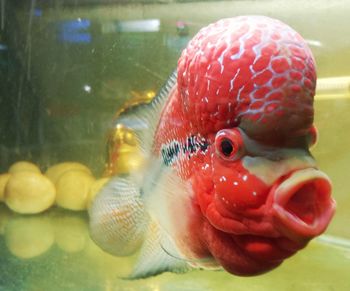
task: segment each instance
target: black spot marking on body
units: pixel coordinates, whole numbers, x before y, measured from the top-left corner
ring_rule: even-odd
[[[208,149],[208,144],[204,138],[200,139],[195,136],[191,136],[186,139],[185,143],[181,143],[177,141],[173,141],[167,144],[163,144],[161,151],[162,158],[165,165],[169,166],[175,163],[181,156],[186,157],[189,159],[200,151],[200,152],[204,152]]]

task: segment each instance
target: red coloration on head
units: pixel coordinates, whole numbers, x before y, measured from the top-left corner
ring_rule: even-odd
[[[244,17],[221,20],[202,29],[191,41],[179,60],[178,65],[178,83],[180,95],[185,105],[185,114],[192,126],[196,126],[200,132],[205,133],[223,128],[222,121],[228,127],[238,126],[244,129],[249,136],[269,142],[285,138],[286,134],[290,135],[303,129],[309,128],[313,121],[313,99],[316,81],[315,63],[310,50],[299,34],[281,22],[264,17]],[[217,115],[221,107],[221,115]]]
[[[208,253],[229,272],[241,275],[253,275],[263,273],[277,266],[285,259],[304,247],[308,241],[325,230],[334,213],[335,203],[331,196],[331,185],[327,176],[317,169],[315,161],[309,154],[308,147],[315,143],[317,134],[313,124],[313,101],[316,79],[314,59],[304,40],[292,29],[279,21],[260,16],[245,16],[219,21],[204,28],[191,40],[178,62],[178,83],[171,92],[162,114],[155,138],[155,152],[159,154],[163,146],[177,140],[184,153],[178,155],[172,164],[181,178],[189,181],[194,194],[192,198],[193,210],[189,218],[188,232],[178,234],[181,247],[188,246],[184,253],[195,253],[197,258]],[[186,141],[191,135],[204,140],[206,146],[192,144],[189,151]]]

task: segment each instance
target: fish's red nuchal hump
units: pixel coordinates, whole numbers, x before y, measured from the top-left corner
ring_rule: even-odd
[[[243,16],[233,18],[223,19],[200,30],[198,34],[192,39],[180,57],[178,64],[178,88],[183,110],[191,126],[204,135],[226,128],[241,126],[250,136],[260,139],[302,131],[310,127],[313,121],[313,97],[315,92],[316,78],[315,61],[309,48],[301,36],[287,25],[277,20],[262,16]]]

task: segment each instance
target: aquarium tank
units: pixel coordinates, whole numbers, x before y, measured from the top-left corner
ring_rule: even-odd
[[[239,0],[225,1],[155,0],[0,0],[0,290],[278,290],[350,290],[350,197],[349,193],[350,136],[347,131],[350,126],[350,54],[349,24],[350,2],[345,0],[325,1]],[[310,49],[316,63],[317,81],[314,100],[314,126],[308,126],[306,153],[329,178],[318,173],[314,178],[323,180],[308,186],[325,188],[328,194],[332,182],[332,196],[336,202],[335,215],[324,233],[310,241],[298,241],[298,252],[281,264],[253,274],[227,271],[215,268],[204,259],[187,258],[191,269],[165,267],[159,271],[143,271],[133,277],[141,250],[129,251],[141,245],[136,234],[131,243],[123,234],[144,222],[114,213],[114,209],[101,214],[97,229],[91,222],[95,217],[96,201],[103,191],[127,189],[127,178],[133,173],[144,173],[157,167],[145,169],[144,149],[148,142],[140,138],[150,128],[143,128],[142,114],[153,117],[147,108],[155,107],[160,98],[173,96],[177,77],[173,75],[183,51],[200,29],[221,19],[249,15],[259,15],[279,20],[299,33]],[[164,168],[173,166],[180,153],[190,158],[200,151],[203,155],[220,141],[223,159],[229,158],[236,144],[228,143],[230,137],[240,135],[239,142],[253,144],[252,139],[238,130],[221,134],[227,136],[223,143],[219,134],[214,140],[190,136],[183,145],[173,142],[167,147],[158,146],[163,165],[153,176],[159,176]],[[115,236],[108,237],[106,223],[117,218],[123,236],[118,245]],[[159,259],[156,254],[142,263],[140,269],[153,270]],[[333,214],[333,208],[322,200],[313,212],[329,211],[327,224]],[[256,130],[260,152],[276,149],[276,143],[263,147],[264,137]],[[182,259],[171,253],[167,245],[161,243],[162,250],[172,259]],[[172,181],[163,188],[168,194],[180,184]],[[302,210],[308,212],[312,206],[306,201],[294,201],[305,206]],[[293,139],[292,144],[282,143],[286,148],[303,147]],[[286,232],[286,236],[295,238],[295,233]],[[181,60],[178,70],[184,75]],[[187,93],[179,87],[179,96]],[[151,182],[141,192],[152,187]],[[188,117],[196,118],[197,111]],[[134,209],[139,200],[130,206]],[[271,158],[277,163],[281,158]],[[179,223],[184,219],[181,212]]]

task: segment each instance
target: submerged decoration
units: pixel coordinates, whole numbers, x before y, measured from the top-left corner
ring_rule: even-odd
[[[4,173],[0,173],[0,203],[3,202],[13,211],[18,213],[31,215],[41,213],[56,205],[66,209],[77,211],[85,210],[90,207],[91,202],[99,190],[108,180],[108,178],[95,179],[91,170],[85,165],[78,162],[63,162],[51,166],[43,173],[38,165],[27,161],[17,161],[9,167],[8,171]]]
[[[105,250],[122,257],[140,250],[140,257],[130,278],[141,278],[169,271],[179,272],[195,268],[213,269],[222,267],[230,273],[244,276],[261,274],[278,266],[287,258],[306,246],[311,239],[325,231],[335,211],[335,202],[331,197],[331,183],[328,177],[318,169],[309,149],[316,141],[317,132],[313,122],[313,99],[316,81],[315,62],[310,50],[301,36],[288,26],[277,20],[261,16],[244,16],[219,21],[204,28],[192,39],[178,61],[177,72],[172,75],[158,96],[149,104],[137,106],[120,115],[118,121],[134,131],[145,162],[143,168],[128,175],[115,176],[98,194],[90,210],[90,228],[93,239]]]
[[[109,176],[121,174],[126,174],[137,170],[142,167],[144,159],[140,151],[140,147],[132,125],[127,125],[119,122],[120,116],[128,114],[129,111],[142,104],[148,104],[155,98],[155,91],[150,90],[142,92],[131,91],[132,98],[121,107],[115,114],[113,128],[109,131],[107,139],[106,164],[104,176]]]

